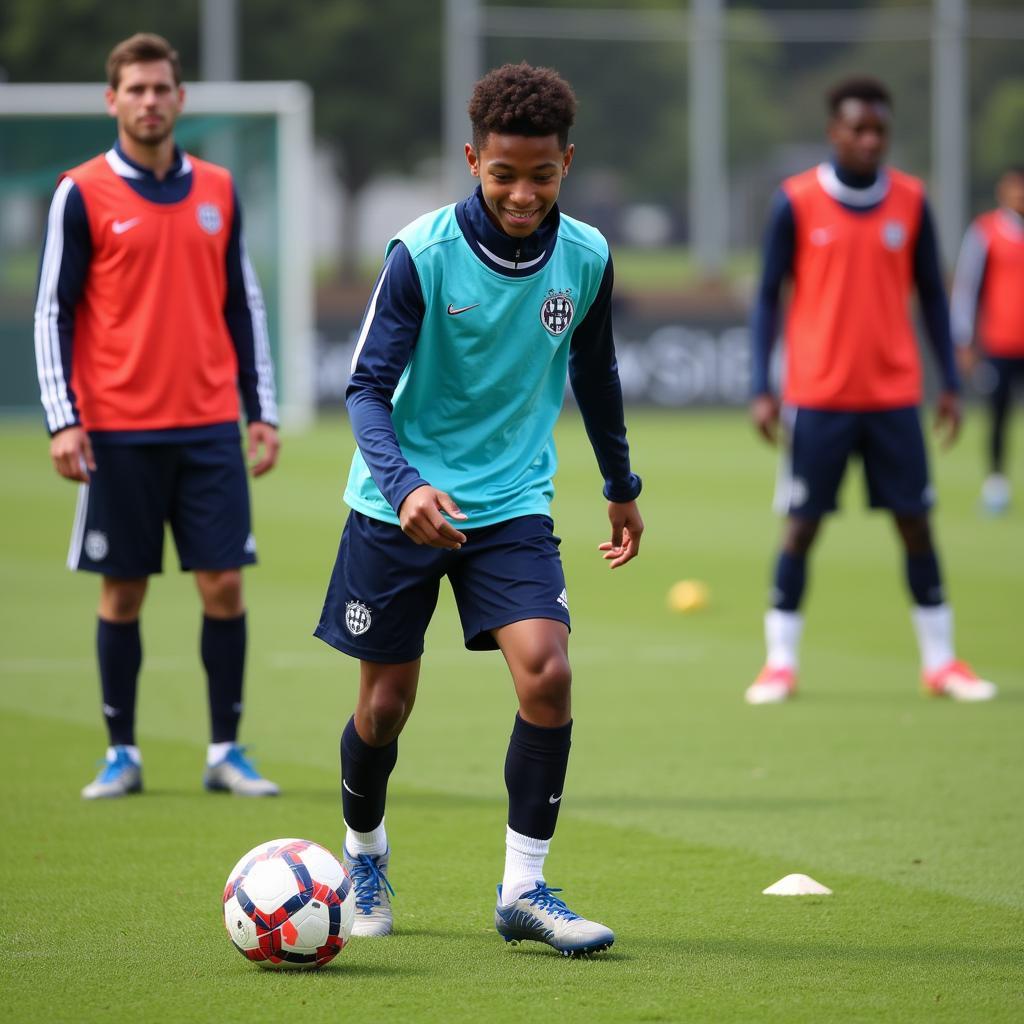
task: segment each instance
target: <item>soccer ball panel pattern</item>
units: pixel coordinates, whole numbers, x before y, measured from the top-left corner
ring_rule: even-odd
[[[351,934],[356,906],[350,878],[341,863],[327,849],[305,840],[284,838],[259,845],[240,859],[228,878],[223,895],[224,922],[232,942],[243,955],[260,966],[271,969],[317,968],[329,962],[345,947]]]

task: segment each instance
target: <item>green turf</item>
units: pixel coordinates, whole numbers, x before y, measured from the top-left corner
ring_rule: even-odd
[[[630,429],[648,527],[640,562],[610,574],[595,552],[606,526],[593,461],[575,417],[560,425],[562,463],[556,512],[574,620],[576,738],[549,875],[578,908],[608,922],[619,935],[611,953],[593,962],[566,962],[539,945],[506,949],[491,927],[493,886],[500,879],[504,817],[502,765],[515,702],[499,656],[463,652],[451,597],[444,596],[430,634],[417,709],[403,738],[389,804],[398,933],[384,942],[356,941],[318,975],[261,973],[233,951],[219,919],[225,873],[245,850],[266,839],[297,834],[337,848],[341,837],[336,746],[355,694],[353,665],[311,637],[342,521],[340,498],[351,442],[340,418],[286,441],[281,468],[254,487],[262,567],[247,575],[252,643],[244,737],[286,794],[278,800],[249,802],[200,792],[206,706],[197,661],[198,613],[190,579],[175,572],[154,581],[143,624],[146,660],[138,710],[148,792],[124,801],[88,805],[77,797],[103,750],[92,649],[95,580],[62,569],[74,495],[48,468],[45,438],[28,426],[3,427],[6,524],[0,536],[3,647],[0,656],[0,736],[6,757],[0,811],[6,853],[0,861],[0,1005],[10,1021],[726,1021],[1018,1021],[1024,1018],[1024,672],[1019,634],[1024,583],[1024,504],[996,522],[977,516],[981,421],[973,421],[958,448],[933,460],[942,501],[936,517],[964,655],[1002,686],[999,701],[983,707],[922,699],[896,544],[888,522],[863,511],[856,477],[845,491],[846,513],[828,525],[814,563],[800,700],[783,707],[748,708],[740,697],[761,659],[760,619],[777,524],[768,510],[775,460],[738,415],[632,415]],[[664,592],[683,576],[708,581],[713,603],[690,617],[669,613]],[[792,870],[807,872],[836,890],[830,898],[774,898],[759,891]]]

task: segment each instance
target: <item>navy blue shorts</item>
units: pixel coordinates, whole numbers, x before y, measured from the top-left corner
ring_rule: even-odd
[[[171,525],[182,571],[234,569],[256,561],[255,542],[251,532],[249,491],[243,454],[237,438],[183,443],[130,444],[98,442],[93,438],[96,467],[88,484],[81,484],[68,559],[68,567],[115,577],[138,578],[162,571],[165,522]]]
[[[863,463],[870,507],[887,509],[898,515],[918,515],[927,512],[935,501],[917,407],[865,412],[855,412],[785,407],[782,418],[785,447],[776,488],[775,511],[798,518],[816,519],[836,509],[838,491],[850,456],[858,455]]]
[[[344,528],[316,636],[342,652],[370,662],[403,663],[422,656],[424,636],[436,605],[441,578],[448,575],[455,596],[468,650],[497,650],[491,630],[525,619],[546,618],[570,624],[563,571],[551,518],[539,515],[524,516],[474,530],[463,530],[468,541],[456,551],[415,544],[399,527],[352,510]]]

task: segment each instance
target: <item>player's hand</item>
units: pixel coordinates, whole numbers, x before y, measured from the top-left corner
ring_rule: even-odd
[[[280,439],[276,428],[270,424],[256,421],[249,424],[247,432],[247,459],[254,477],[261,476],[273,468],[277,461],[280,448]]]
[[[462,521],[468,518],[458,507],[452,498],[446,493],[428,485],[422,485],[409,493],[403,501],[398,511],[401,527],[404,533],[417,544],[457,551],[466,541],[466,536],[451,525],[445,516]]]
[[[762,394],[754,397],[750,404],[750,414],[755,427],[765,440],[775,445],[777,438],[777,429],[779,417],[779,402],[775,396],[768,394]]]
[[[612,529],[611,540],[599,545],[599,549],[603,554],[603,558],[609,562],[612,569],[623,565],[637,556],[644,525],[636,501],[621,502],[609,502],[608,514]]]
[[[958,437],[962,421],[962,410],[959,397],[955,392],[943,391],[938,398],[935,417],[935,430],[939,434],[943,448],[949,448]]]
[[[53,436],[50,443],[50,455],[57,472],[64,478],[85,483],[89,483],[89,473],[95,471],[96,465],[90,438],[84,429],[76,426],[62,430]]]

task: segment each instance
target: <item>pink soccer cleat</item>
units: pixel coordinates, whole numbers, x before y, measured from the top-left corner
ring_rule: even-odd
[[[797,677],[795,670],[791,668],[765,665],[754,682],[745,692],[745,699],[747,703],[755,705],[784,702],[796,693]]]
[[[957,701],[968,702],[976,702],[992,700],[997,694],[997,686],[992,682],[979,678],[969,665],[962,661],[954,660],[936,670],[923,673],[923,683],[926,693],[935,696],[947,696]]]

